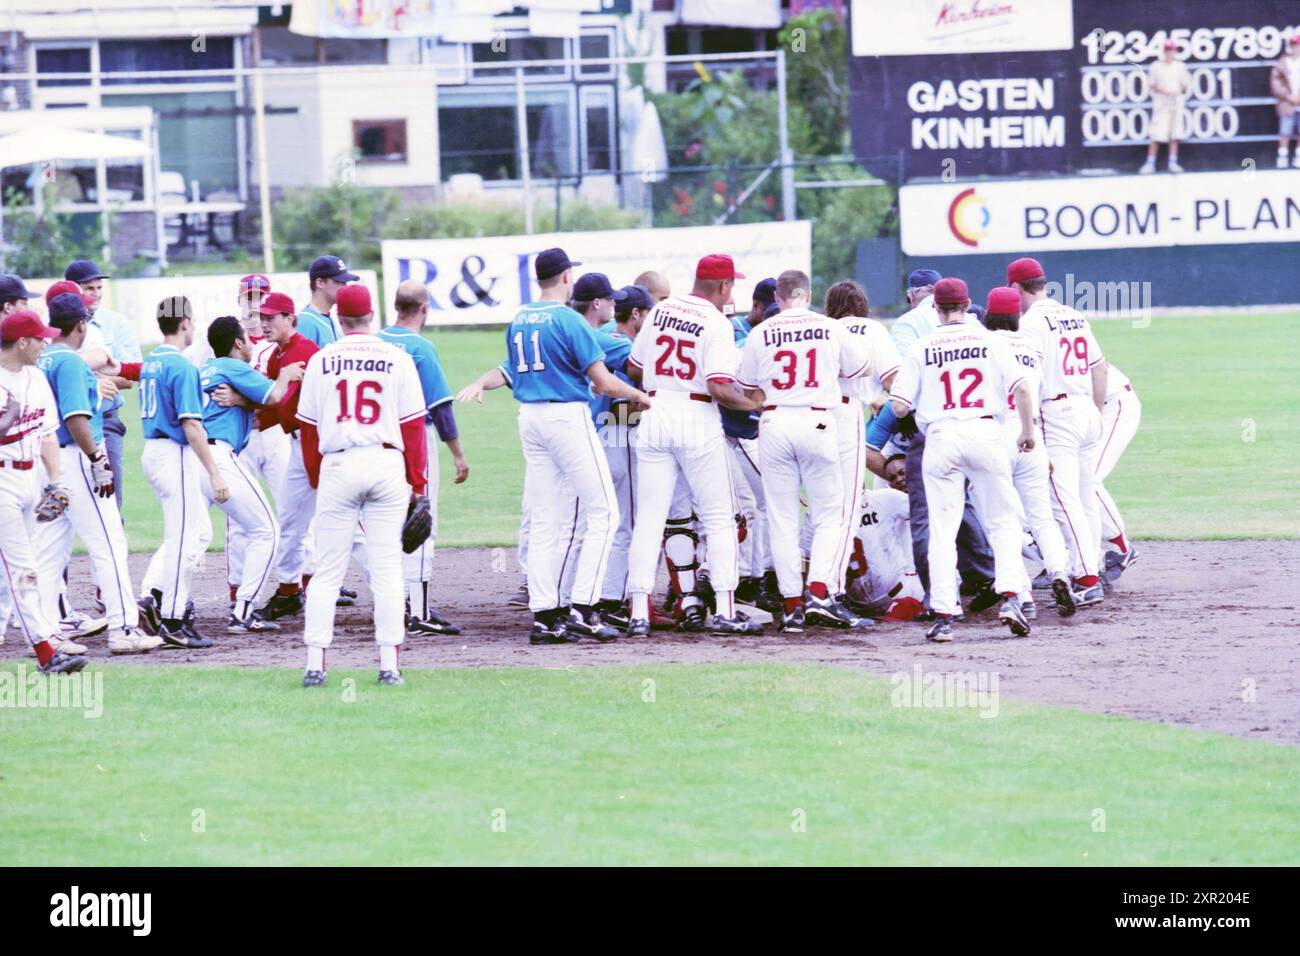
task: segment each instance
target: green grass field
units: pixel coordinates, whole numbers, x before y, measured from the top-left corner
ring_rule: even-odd
[[[296,673],[269,669],[103,668],[103,716],[91,720],[72,710],[3,711],[4,747],[0,752],[0,859],[61,865],[298,864],[1030,864],[1081,865],[1294,864],[1300,861],[1300,750],[1106,716],[1003,702],[995,719],[983,719],[976,710],[893,708],[889,680],[818,666],[747,666],[411,671],[403,688],[378,688],[371,672],[332,671],[326,692],[302,693]],[[349,702],[345,679],[357,679]]]
[[[1093,326],[1108,356],[1132,379],[1143,404],[1142,427],[1108,485],[1135,537],[1174,539],[1300,537],[1300,411],[1296,409],[1293,375],[1298,358],[1293,332],[1300,313],[1251,316],[1158,317],[1145,329],[1123,321],[1098,322]],[[440,546],[512,546],[518,535],[523,469],[515,422],[517,406],[506,389],[486,394],[484,405],[457,406],[457,414],[472,475],[466,485],[452,486],[449,456],[441,455]],[[498,330],[432,333],[453,388],[457,390],[503,359],[503,337]],[[127,472],[126,517],[132,550],[152,550],[160,543],[161,515],[139,468]],[[127,458],[138,463],[141,448],[138,428],[129,427]],[[138,413],[133,391],[123,414],[133,424]],[[220,530],[212,547],[221,547]]]

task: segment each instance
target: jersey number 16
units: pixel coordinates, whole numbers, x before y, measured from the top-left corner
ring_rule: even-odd
[[[382,385],[378,382],[371,380],[362,381],[356,384],[352,413],[349,412],[349,382],[341,379],[337,385],[340,411],[336,421],[341,422],[353,420],[362,425],[370,425],[376,423],[380,417],[381,407],[378,401],[369,395],[382,394]]]

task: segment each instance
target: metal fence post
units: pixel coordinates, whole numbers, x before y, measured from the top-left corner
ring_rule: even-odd
[[[532,188],[529,155],[529,137],[528,133],[523,68],[515,68],[516,86],[516,105],[517,135],[520,153],[520,166],[524,203],[525,233],[531,236],[534,232],[534,216]]]
[[[789,145],[789,137],[787,107],[787,79],[786,52],[783,48],[777,51],[777,61],[779,153],[781,168],[782,196],[782,209],[784,221],[795,222],[797,212],[793,160]]]

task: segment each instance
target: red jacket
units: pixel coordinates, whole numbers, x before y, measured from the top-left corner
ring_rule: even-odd
[[[299,428],[300,423],[296,416],[300,395],[301,381],[290,384],[285,395],[277,405],[264,407],[257,413],[258,429],[265,430],[279,424],[285,432],[291,434]],[[268,363],[267,377],[274,381],[284,366],[299,362],[306,363],[319,348],[299,333],[295,333],[284,346],[278,346]]]

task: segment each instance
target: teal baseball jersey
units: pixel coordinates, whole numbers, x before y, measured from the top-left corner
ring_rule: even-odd
[[[173,346],[165,344],[154,348],[142,365],[140,379],[140,402],[143,433],[146,439],[167,438],[180,444],[188,444],[181,423],[185,419],[203,420],[203,397],[198,369]]]
[[[62,342],[48,345],[37,360],[37,366],[45,375],[55,396],[59,421],[57,436],[60,446],[73,445],[73,438],[65,425],[69,417],[83,415],[89,417],[93,438],[98,446],[103,440],[101,401],[96,377],[82,357]]]
[[[321,348],[338,340],[337,330],[330,316],[321,313],[313,306],[309,304],[300,309],[297,315],[296,331]]]
[[[594,331],[578,312],[558,302],[539,302],[522,307],[506,330],[507,360],[500,366],[517,400],[524,403],[545,402],[588,402],[591,396],[585,370],[595,362],[605,358]]]
[[[630,385],[630,380],[626,374],[626,366],[633,344],[632,340],[617,330],[606,325],[596,329],[597,342],[605,354],[605,364],[620,379]],[[599,395],[592,391],[589,401],[594,421],[597,425],[608,422],[608,417],[602,415],[610,410],[613,400],[607,396]]]
[[[380,331],[377,335],[382,340],[396,346],[409,354],[414,362],[420,382],[426,407],[426,421],[432,421],[431,409],[453,400],[453,395],[433,343],[416,331],[398,326],[390,326]]]
[[[250,434],[254,412],[250,407],[222,407],[212,397],[212,393],[222,385],[227,385],[258,406],[266,403],[275,384],[242,360],[229,357],[219,357],[206,361],[199,375],[203,396],[203,422],[209,438],[226,442],[237,454],[244,449]]]

